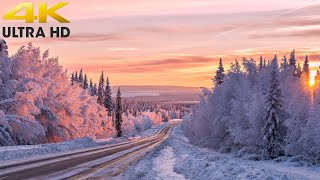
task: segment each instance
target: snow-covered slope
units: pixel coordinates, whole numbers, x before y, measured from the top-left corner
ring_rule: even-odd
[[[206,148],[201,148],[190,144],[188,139],[184,135],[181,126],[179,126],[174,128],[172,136],[154,151],[150,153],[143,159],[136,164],[132,166],[124,173],[123,178],[128,180],[135,179],[139,180],[143,179],[147,180],[158,179],[197,179],[201,180],[206,179],[264,179],[295,179],[299,180],[304,179],[318,179],[320,176],[320,169],[315,167],[305,168],[307,167],[296,167],[292,164],[284,163],[279,163],[272,161],[255,161],[245,160],[233,157],[231,155],[218,153]]]

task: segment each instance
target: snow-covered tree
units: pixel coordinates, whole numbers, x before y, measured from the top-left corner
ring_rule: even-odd
[[[298,64],[298,68],[297,66],[295,76],[300,78],[303,72],[301,66],[299,62]]]
[[[90,79],[89,86],[89,90],[90,96],[94,96],[93,89],[93,82],[91,77]]]
[[[72,73],[71,78],[71,85],[74,85],[75,78],[74,77],[74,73]]]
[[[83,72],[82,68],[79,73],[79,76],[78,81],[82,83],[84,79]]]
[[[117,137],[121,137],[122,135],[122,121],[123,123],[122,118],[122,101],[120,88],[118,88],[117,97],[116,97],[115,114],[115,126],[117,133]]]
[[[296,67],[296,63],[295,50],[293,50],[290,55],[289,64],[289,65],[295,69]]]
[[[0,56],[8,56],[8,48],[7,44],[5,40],[0,39]]]
[[[85,90],[88,89],[88,79],[86,74],[85,74],[83,82],[83,87]]]
[[[315,82],[319,82],[320,80],[320,72],[318,68],[317,71],[315,78]]]
[[[98,96],[97,102],[101,105],[105,104],[104,103],[104,97],[105,99],[104,92],[104,87],[105,89],[104,84],[105,81],[104,76],[104,72],[102,71],[99,81],[97,96]]]
[[[74,81],[76,82],[79,82],[78,73],[76,70],[74,77]]]
[[[307,55],[306,55],[303,66],[303,73],[305,73],[308,78],[306,79],[309,79],[310,73],[309,64],[309,60]]]
[[[265,106],[266,114],[264,119],[265,121],[265,125],[263,129],[264,135],[263,140],[263,146],[267,156],[270,158],[275,158],[284,155],[283,146],[283,138],[280,133],[280,128],[282,121],[280,117],[282,109],[282,96],[279,79],[278,72],[278,65],[277,58],[276,55],[271,65],[272,66],[270,84],[268,92],[266,96]]]
[[[223,82],[224,76],[225,76],[224,72],[224,68],[222,63],[222,59],[220,58],[218,69],[216,72],[216,74],[214,78],[213,79],[214,87],[216,87],[222,84]]]
[[[105,90],[105,96],[104,105],[106,108],[108,112],[108,115],[111,116],[112,114],[112,105],[113,107],[112,98],[111,88],[110,85],[109,78],[107,77],[106,85]]]
[[[264,57],[260,56],[259,68],[260,72],[262,70],[264,66],[263,62],[263,58]]]
[[[93,96],[97,96],[98,94],[97,85],[98,84],[94,83],[93,90]]]
[[[286,55],[284,55],[284,58],[282,60],[281,67],[279,67],[283,70],[287,68],[289,66],[288,61],[286,57]]]

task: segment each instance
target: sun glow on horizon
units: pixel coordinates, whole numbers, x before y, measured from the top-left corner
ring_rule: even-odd
[[[315,79],[317,72],[318,71],[314,70],[310,72],[310,75],[309,84],[311,87],[315,85]]]

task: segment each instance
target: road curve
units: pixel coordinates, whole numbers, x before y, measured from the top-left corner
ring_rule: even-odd
[[[124,161],[129,161],[130,157],[147,150],[159,144],[168,137],[175,123],[170,123],[162,128],[156,135],[138,140],[123,143],[84,150],[76,152],[62,154],[25,161],[4,164],[0,165],[0,180],[11,179],[9,180],[20,179],[84,179],[90,177],[91,174],[103,168],[108,168],[109,165],[117,166],[117,163]],[[85,168],[79,168],[82,164],[86,164]],[[119,174],[120,171],[111,175],[113,176]],[[118,169],[123,170],[123,167]],[[99,160],[101,159],[108,159],[106,160]]]

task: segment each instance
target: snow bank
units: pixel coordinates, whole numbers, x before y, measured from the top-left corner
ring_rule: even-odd
[[[205,179],[259,179],[281,179],[285,180],[290,179],[318,179],[315,177],[320,177],[320,171],[312,168],[306,169],[302,167],[289,167],[285,164],[280,164],[273,161],[261,161],[263,162],[245,160],[233,157],[231,155],[218,153],[206,148],[201,148],[188,143],[188,139],[184,136],[183,128],[180,126],[174,128],[173,133],[168,140],[156,148],[156,150],[148,154],[136,164],[130,167],[123,175],[123,179],[128,179],[132,180],[139,179],[147,180],[152,179],[171,179],[162,177],[176,177],[188,179],[202,180]],[[166,170],[160,173],[159,169]],[[160,165],[167,165],[165,168]]]
[[[13,146],[1,147],[0,150],[0,161],[14,160],[15,159],[28,158],[34,156],[44,155],[62,152],[73,150],[83,149],[85,148],[94,147],[98,145],[95,141],[90,138],[86,137],[85,138],[81,138],[73,140],[60,143],[47,144],[39,145],[31,145],[17,146]]]

